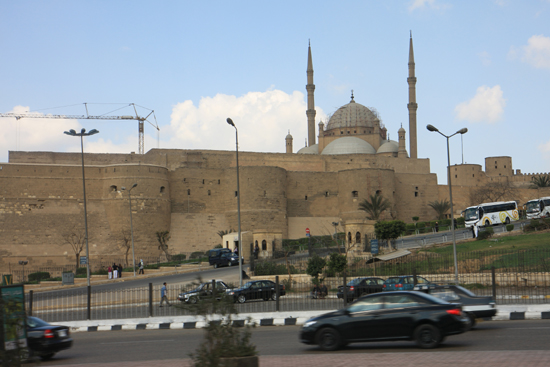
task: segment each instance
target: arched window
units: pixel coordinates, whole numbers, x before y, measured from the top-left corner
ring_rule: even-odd
[[[358,191],[352,191],[352,197],[358,197]]]
[[[110,187],[110,191],[112,192],[116,192],[117,190],[117,186],[115,185],[111,185]]]
[[[262,243],[262,250],[267,250],[267,244],[266,240],[263,240]]]
[[[350,244],[352,243],[352,239],[351,232],[348,232],[348,243]]]
[[[165,188],[166,187],[162,186],[160,188],[160,193],[164,193],[165,192]]]
[[[355,244],[356,243],[360,244],[361,242],[361,234],[360,232],[356,232],[355,240]]]
[[[188,197],[190,195],[190,191],[192,190],[188,189],[187,192]]]

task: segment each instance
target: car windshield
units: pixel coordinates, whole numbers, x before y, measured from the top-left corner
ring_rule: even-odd
[[[253,282],[248,282],[244,284],[242,288],[248,288],[253,284],[255,283]]]
[[[34,328],[35,327],[48,326],[50,325],[46,322],[36,317],[29,316],[28,318],[27,316],[27,325],[30,327]]]
[[[536,201],[530,201],[526,203],[526,212],[529,213],[538,212],[539,210],[539,205],[538,200]]]
[[[478,216],[478,212],[477,208],[468,208],[470,209],[466,209],[465,212],[464,217],[466,221],[475,220],[479,219]]]

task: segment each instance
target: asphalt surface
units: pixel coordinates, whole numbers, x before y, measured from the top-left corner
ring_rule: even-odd
[[[282,327],[260,327],[253,330],[252,342],[257,346],[261,367],[298,365],[302,367],[315,366],[421,366],[425,367],[436,366],[500,366],[548,366],[550,362],[550,352],[548,348],[550,336],[550,320],[527,320],[523,321],[494,321],[482,322],[472,331],[459,335],[448,337],[440,347],[432,350],[417,349],[413,342],[393,342],[353,344],[345,349],[331,353],[323,352],[316,347],[301,344],[298,339],[299,327],[288,326]],[[203,339],[204,330],[183,330],[156,330],[80,333],[73,334],[74,344],[73,348],[59,353],[50,361],[40,363],[41,366],[83,366],[100,363],[102,367],[115,367],[161,365],[165,367],[180,366],[191,366],[189,355]]]

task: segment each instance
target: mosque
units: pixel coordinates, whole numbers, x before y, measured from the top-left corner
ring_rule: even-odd
[[[352,92],[350,102],[336,110],[326,123],[319,121],[316,137],[312,48],[308,47],[307,74],[307,146],[293,153],[293,137],[289,134],[285,138],[286,153],[239,152],[240,192],[240,211],[244,256],[248,255],[255,244],[259,245],[262,256],[268,256],[281,246],[282,240],[305,237],[307,228],[312,235],[327,235],[336,231],[346,233],[347,242],[360,248],[374,231],[374,224],[359,208],[359,203],[373,194],[380,194],[391,203],[391,208],[383,213],[381,220],[399,219],[408,222],[417,215],[421,221],[435,219],[436,214],[428,203],[449,198],[447,185],[438,185],[436,175],[430,172],[429,158],[417,158],[417,118],[416,83],[413,41],[411,36],[408,61],[408,78],[409,152],[406,148],[406,131],[402,126],[397,130],[398,141],[388,140],[388,132],[377,112],[356,102]],[[174,254],[208,250],[219,244],[231,248],[235,247],[236,233],[220,236],[220,232],[238,229],[236,158],[234,151],[170,149],[153,149],[144,154],[85,154],[90,260],[123,258],[125,235],[130,228],[130,210],[132,214],[136,258],[159,256],[156,232],[170,231],[169,252]],[[80,153],[42,152],[10,152],[9,162],[0,164],[0,267],[23,260],[42,265],[73,264],[75,255],[67,241],[69,234],[81,234],[84,215]],[[486,172],[477,163],[452,166],[456,214],[470,204],[470,189],[490,180],[510,180],[520,186],[529,181],[531,176],[512,171],[511,157],[488,157],[485,162]],[[135,185],[130,208],[128,192],[121,188]],[[522,200],[532,194],[524,193]]]

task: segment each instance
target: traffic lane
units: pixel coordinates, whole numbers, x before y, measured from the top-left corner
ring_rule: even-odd
[[[51,361],[40,363],[44,365],[59,365],[81,363],[99,363],[156,360],[167,360],[189,358],[189,354],[195,350],[203,339],[205,333],[203,329],[179,330],[147,330],[76,333],[72,334],[74,341],[73,348],[61,352]],[[498,321],[482,322],[472,331],[462,334],[448,337],[440,347],[432,350],[418,349],[412,341],[366,343],[352,344],[337,353],[347,354],[364,353],[428,353],[435,352],[442,353],[449,352],[510,351],[547,350],[550,333],[550,320],[519,320],[517,321]],[[300,326],[275,326],[273,327],[257,327],[252,329],[252,341],[256,346],[260,356],[321,355],[331,355],[316,347],[300,343],[299,338]]]

